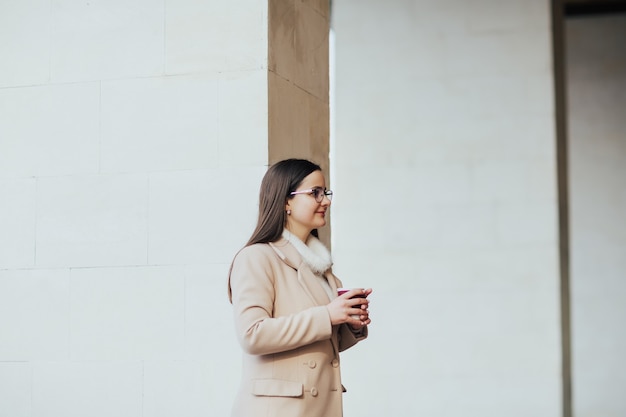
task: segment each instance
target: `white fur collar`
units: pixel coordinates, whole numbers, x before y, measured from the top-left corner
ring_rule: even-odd
[[[321,241],[312,235],[308,237],[306,244],[286,229],[284,229],[282,236],[296,248],[303,260],[311,269],[314,273],[320,275],[327,271],[332,265],[332,260],[330,252]]]

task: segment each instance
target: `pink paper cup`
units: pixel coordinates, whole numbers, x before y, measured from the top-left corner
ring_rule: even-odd
[[[338,296],[340,296],[351,290],[350,288],[338,288],[337,291]],[[350,298],[367,298],[367,296],[363,294],[360,294],[358,295]]]
[[[352,289],[346,288],[338,288],[337,291],[338,296],[340,296],[351,290]],[[350,298],[366,298],[366,295],[362,294],[357,295]],[[351,315],[351,317],[356,319],[360,319],[360,315]]]

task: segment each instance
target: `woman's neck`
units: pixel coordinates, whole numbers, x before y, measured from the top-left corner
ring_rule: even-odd
[[[312,231],[305,228],[294,228],[286,227],[287,230],[292,234],[299,239],[304,243],[306,243],[311,232]]]

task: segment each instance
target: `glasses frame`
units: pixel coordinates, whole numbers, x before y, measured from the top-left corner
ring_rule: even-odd
[[[321,203],[325,197],[330,201],[332,201],[333,191],[325,188],[319,187],[315,187],[310,189],[291,192],[290,195],[306,194],[310,195],[314,198],[317,203]]]

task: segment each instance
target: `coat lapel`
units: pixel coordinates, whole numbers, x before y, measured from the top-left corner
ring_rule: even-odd
[[[280,240],[270,244],[279,257],[289,266],[297,271],[298,280],[305,292],[315,305],[324,305],[329,304],[330,300],[326,292],[322,287],[314,273],[310,269],[303,261],[301,256],[295,247],[285,239],[281,238]],[[328,281],[335,292],[336,290],[336,285],[333,279]]]
[[[337,290],[338,288],[337,283],[337,279],[332,272],[331,273],[329,269],[325,274],[327,280],[331,288],[333,294],[337,294]]]

